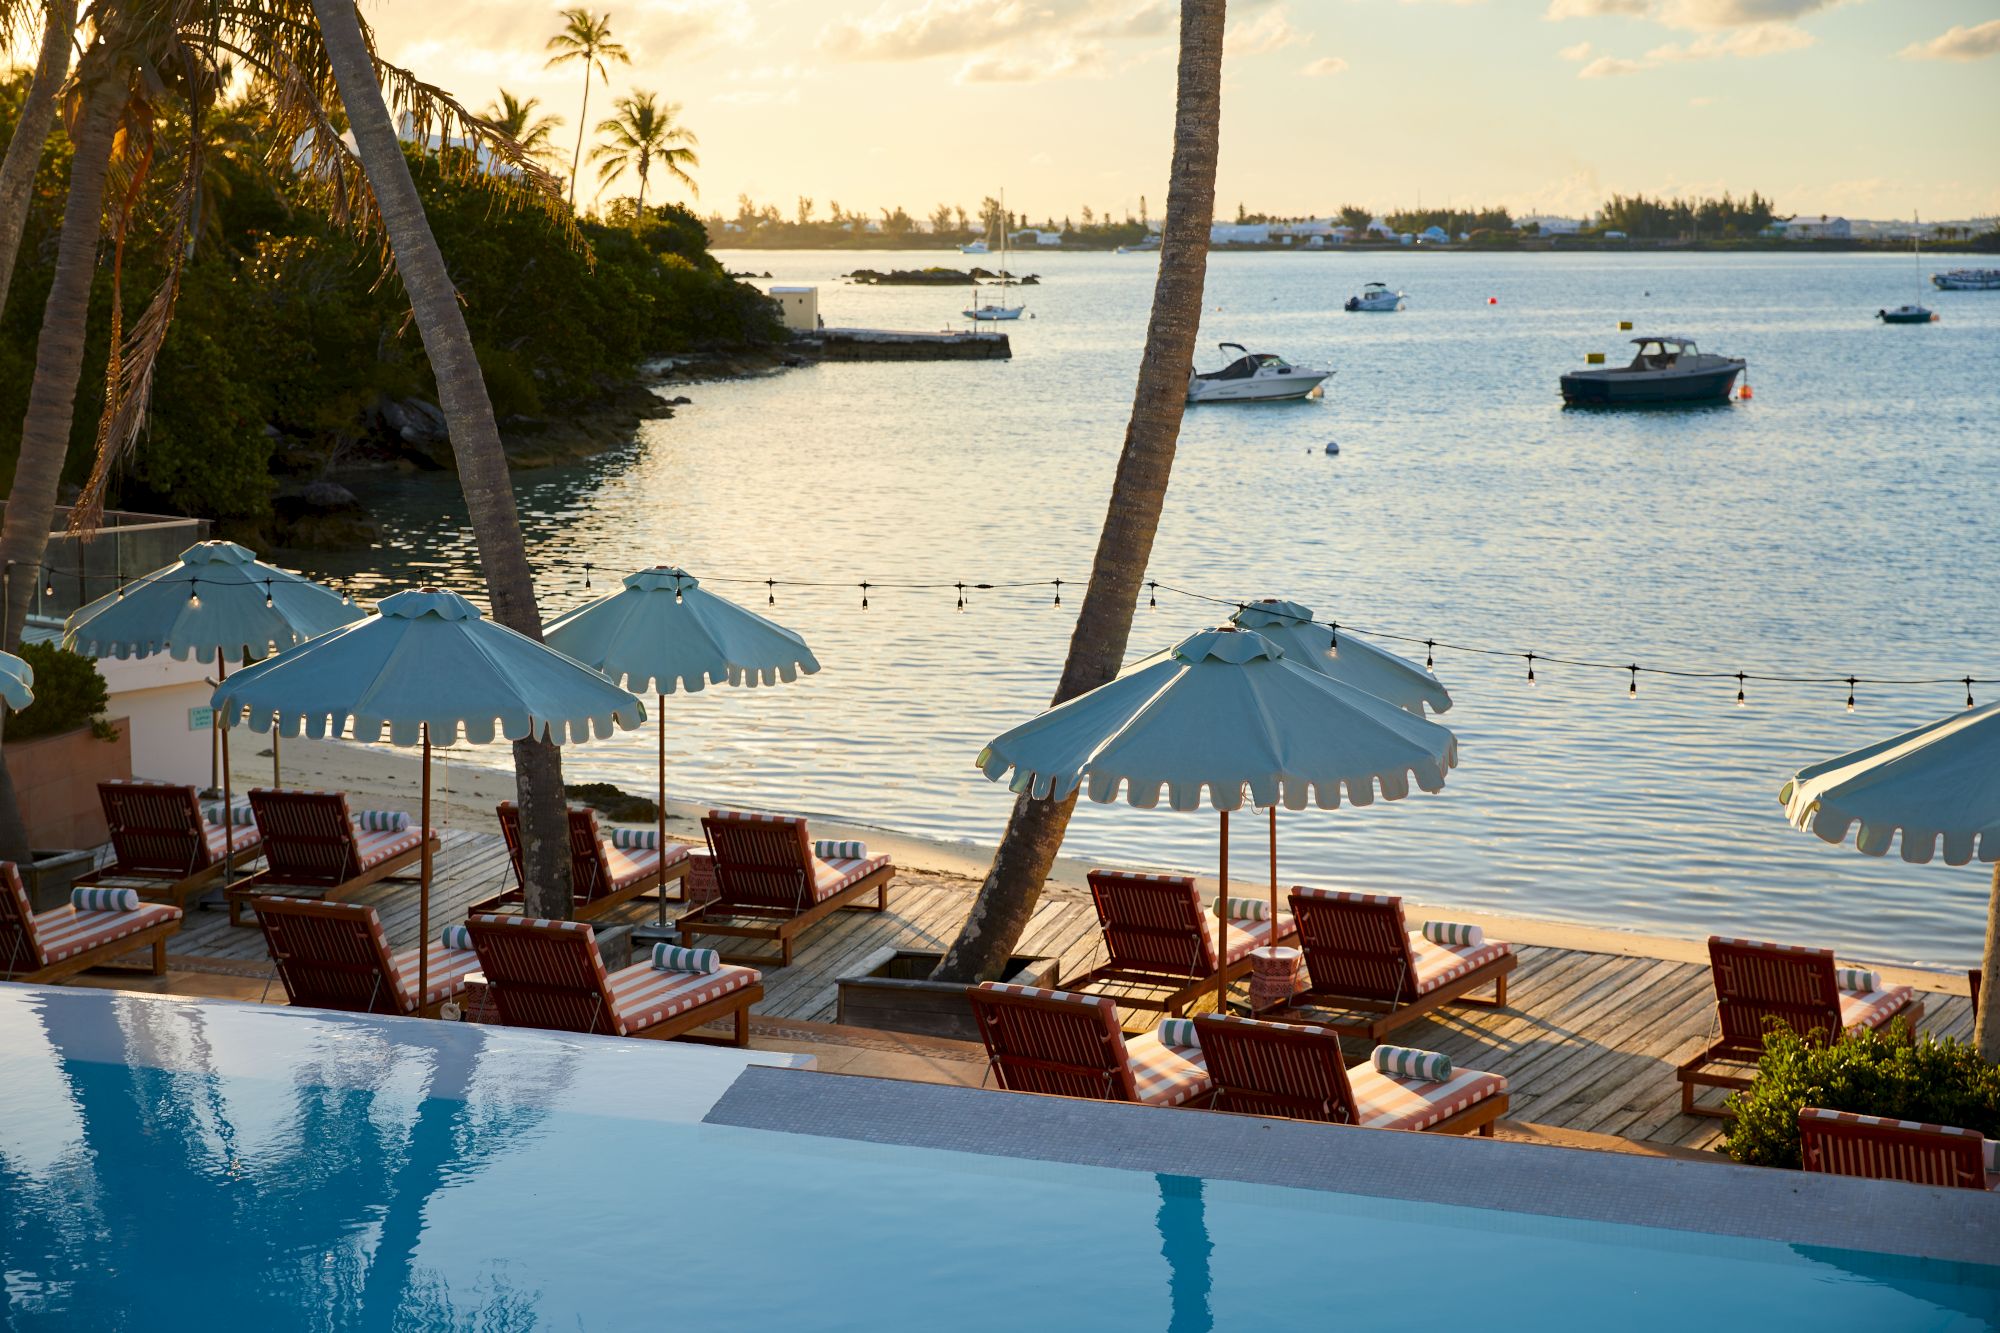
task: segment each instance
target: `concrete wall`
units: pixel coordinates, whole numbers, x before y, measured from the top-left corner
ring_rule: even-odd
[[[780,304],[783,325],[789,330],[797,332],[812,332],[818,327],[817,288],[808,286],[774,286],[769,291],[769,295]]]
[[[181,662],[163,654],[137,659],[99,659],[97,665],[110,690],[110,714],[129,719],[131,773],[135,776],[208,787],[214,774],[211,733],[205,723],[198,728],[191,724],[190,710],[206,710],[213,687],[207,682],[215,675],[215,663]],[[231,743],[267,748],[268,737],[239,729]],[[239,670],[241,663],[229,663],[229,670]]]

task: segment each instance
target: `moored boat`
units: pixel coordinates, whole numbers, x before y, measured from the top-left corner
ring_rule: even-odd
[[[1294,365],[1271,353],[1250,353],[1239,343],[1221,343],[1220,348],[1226,354],[1237,354],[1220,370],[1206,373],[1190,370],[1187,403],[1277,401],[1294,400],[1320,395],[1322,382],[1334,372],[1329,368]]]
[[[2000,269],[1957,269],[1932,275],[1931,281],[1936,288],[1949,291],[2000,290]]]
[[[1349,298],[1343,308],[1349,312],[1392,312],[1402,309],[1406,295],[1399,290],[1392,290],[1379,281],[1365,284],[1361,292]]]
[[[1561,376],[1561,390],[1566,406],[1625,406],[1720,403],[1728,401],[1737,377],[1747,368],[1744,360],[1700,352],[1694,341],[1680,336],[1651,336],[1632,339],[1639,349],[1630,365],[1568,372]]]
[[[1926,307],[1912,303],[1889,309],[1882,309],[1877,311],[1877,318],[1886,324],[1925,324],[1937,321],[1937,316]]]

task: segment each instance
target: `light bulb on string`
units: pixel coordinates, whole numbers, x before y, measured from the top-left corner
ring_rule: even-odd
[[[957,610],[962,614],[965,609],[965,601],[964,597],[965,585],[962,581],[956,584],[957,594]]]
[[[1747,673],[1739,672],[1735,674],[1739,685],[1735,702],[1738,707],[1745,707],[1747,703],[1744,686]]]
[[[765,581],[767,585],[767,605],[775,605],[775,580],[767,578]]]
[[[1062,605],[1061,594],[1061,589],[1064,581],[1059,578],[1052,580],[1055,589],[1053,603],[1054,606],[1059,607]]]
[[[53,597],[55,592],[53,584],[53,576],[51,571],[44,569],[45,579],[43,589],[43,597]]]
[[[1148,581],[1149,595],[1149,607],[1157,609],[1157,589],[1158,585],[1156,581]]]
[[[1425,665],[1427,669],[1434,669],[1434,649],[1435,641],[1427,638],[1425,641],[1427,651]]]
[[[265,606],[268,608],[274,607],[274,602],[271,583],[268,579],[265,584],[266,590],[266,595],[264,601]]]
[[[675,585],[675,601],[677,606],[683,604],[683,586],[678,579]]]
[[[1637,691],[1637,673],[1639,668],[1634,664],[1629,664],[1630,679],[1628,687],[1628,698],[1635,698]]]
[[[1532,686],[1536,684],[1536,676],[1534,668],[1536,654],[1531,652],[1526,654],[1527,668],[1527,683]]]
[[[1845,706],[1848,713],[1853,713],[1856,707],[1854,690],[1857,682],[1857,677],[1847,677],[1848,693]]]
[[[592,562],[585,562],[583,566],[585,576],[583,586],[586,591],[592,588],[591,574],[593,569]]]
[[[1339,650],[1338,629],[1337,622],[1329,622],[1330,642],[1330,654],[1337,658]]]
[[[199,580],[191,580],[190,585],[190,591],[188,605],[192,608],[198,609],[201,605],[198,592]]]
[[[1968,675],[1963,682],[1966,687],[1966,697],[1965,706],[1969,709],[1974,707],[1975,703],[1972,689],[1973,679]]]
[[[871,585],[865,581],[858,584],[861,591],[861,608],[864,610],[868,609],[869,605],[868,591]]]

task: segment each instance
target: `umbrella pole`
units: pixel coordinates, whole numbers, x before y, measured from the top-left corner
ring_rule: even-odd
[[[273,787],[278,788],[282,787],[280,772],[280,738],[278,729],[274,727],[272,732],[273,766]]]
[[[417,945],[419,953],[419,1007],[428,991],[427,971],[432,860],[431,839],[431,778],[432,756],[428,723],[422,723],[421,818],[422,830],[420,876],[420,933]]]
[[[228,728],[221,713],[211,709],[211,723],[217,730],[220,755],[221,784],[223,796],[223,827],[225,834],[225,849],[222,880],[225,896],[233,881],[233,849],[235,838],[235,830],[228,751]],[[218,687],[226,680],[226,666],[222,646],[217,646]]]
[[[1217,939],[1226,943],[1227,936],[1228,860],[1228,844],[1229,812],[1225,809],[1220,811],[1219,871],[1219,891],[1215,908],[1218,928]],[[1226,995],[1227,991],[1226,970],[1219,968],[1216,995],[1216,1012],[1221,1013],[1226,1012]]]
[[[658,923],[663,929],[666,924],[666,881],[664,872],[665,836],[665,812],[664,805],[666,753],[664,722],[664,694],[658,694],[658,730],[656,822],[659,854],[662,859],[657,881]]]
[[[1982,987],[1975,1014],[1974,1038],[1980,1057],[1988,1063],[2000,1064],[2000,862],[1996,862],[1989,905],[1988,930],[1982,954]]]
[[[1275,946],[1277,940],[1278,890],[1277,855],[1277,807],[1275,802],[1269,811],[1269,874],[1270,910],[1272,926],[1271,942]]]

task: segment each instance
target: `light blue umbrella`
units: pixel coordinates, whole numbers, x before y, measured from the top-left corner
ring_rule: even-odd
[[[678,567],[659,566],[625,576],[622,589],[557,618],[545,632],[546,643],[638,693],[655,692],[659,697],[656,816],[659,840],[664,846],[666,766],[665,695],[681,688],[694,693],[712,682],[751,687],[793,681],[820,668],[802,636],[701,587],[697,579]],[[665,899],[661,897],[659,918],[664,925]]]
[[[1375,695],[1422,717],[1426,705],[1434,714],[1446,711],[1453,705],[1449,695],[1430,670],[1344,630],[1336,631],[1314,621],[1312,609],[1295,602],[1277,599],[1263,599],[1249,604],[1231,617],[1232,624],[1259,633],[1279,646],[1288,660]]]
[[[379,602],[378,614],[319,636],[244,670],[217,687],[211,702],[225,729],[244,719],[254,731],[422,745],[422,848],[419,940],[429,940],[431,746],[434,740],[485,743],[533,738],[559,744],[637,727],[646,719],[642,702],[589,667],[483,616],[470,602],[454,593],[429,588],[398,593]],[[421,967],[419,995],[428,984]]]
[[[0,701],[13,711],[18,711],[33,703],[33,671],[31,665],[17,656],[0,651]]]

